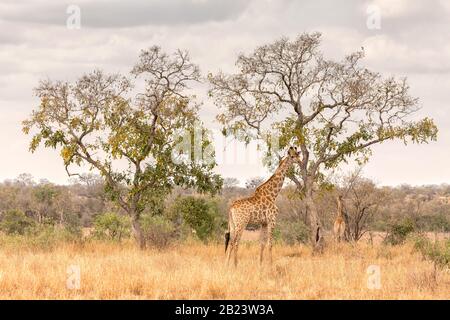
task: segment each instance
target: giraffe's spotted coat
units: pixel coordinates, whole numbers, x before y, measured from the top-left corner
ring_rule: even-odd
[[[334,223],[333,230],[335,238],[336,241],[339,242],[344,239],[346,225],[343,217],[343,213],[342,196],[338,196],[337,199],[337,214],[336,219]]]
[[[287,171],[294,162],[300,162],[299,154],[296,149],[291,147],[288,152],[288,155],[280,162],[279,166],[271,178],[257,188],[252,196],[234,201],[230,207],[229,214],[229,235],[230,247],[227,254],[227,262],[230,258],[233,251],[235,264],[237,264],[237,253],[239,242],[243,232],[248,224],[260,225],[262,227],[261,234],[261,245],[260,260],[262,263],[263,254],[266,244],[269,251],[270,260],[271,260],[272,238],[272,233],[275,226],[278,209],[275,204],[275,200],[282,187]]]

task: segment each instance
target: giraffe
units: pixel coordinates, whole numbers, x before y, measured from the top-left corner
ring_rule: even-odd
[[[337,216],[335,220],[333,230],[336,241],[339,242],[344,238],[345,231],[346,225],[343,216],[342,195],[338,195],[336,199],[337,201]]]
[[[270,264],[272,261],[272,233],[275,225],[278,209],[275,204],[275,200],[281,189],[287,172],[294,162],[300,163],[300,154],[295,147],[290,147],[287,156],[281,160],[277,169],[271,177],[257,188],[252,196],[236,200],[231,204],[228,215],[228,231],[225,235],[225,251],[227,254],[227,264],[229,264],[233,251],[234,253],[234,263],[237,267],[237,252],[240,239],[244,230],[249,223],[260,225],[262,228],[260,238],[260,262],[262,265],[264,249],[268,247]],[[228,244],[231,245],[227,252]]]

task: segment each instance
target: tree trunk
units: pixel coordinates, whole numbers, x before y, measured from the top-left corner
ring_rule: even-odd
[[[344,211],[344,215],[343,213],[345,225],[345,230],[344,235],[345,241],[350,242],[354,239],[353,238],[351,228],[350,219],[347,213],[347,211]]]
[[[312,183],[308,183],[306,187],[306,193],[305,200],[308,214],[310,219],[311,237],[311,241],[314,252],[321,252],[323,248],[323,231],[320,220],[318,214],[316,206],[313,199],[313,194]]]
[[[60,219],[59,224],[60,228],[63,228],[64,226],[64,215],[62,209],[60,212]]]
[[[146,242],[145,237],[140,224],[138,215],[137,214],[133,214],[132,217],[132,230],[135,238],[141,250],[146,248]]]

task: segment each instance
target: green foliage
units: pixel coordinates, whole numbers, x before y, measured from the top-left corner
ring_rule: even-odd
[[[70,230],[63,227],[50,225],[36,224],[33,228],[29,229],[24,237],[28,241],[30,246],[43,249],[50,249],[54,247],[59,244],[67,242],[79,242],[81,239],[79,233],[74,233]]]
[[[23,133],[32,135],[29,149],[33,153],[40,145],[59,150],[67,172],[72,173],[80,166],[87,165],[103,177],[109,196],[134,218],[138,218],[150,203],[159,202],[176,186],[194,188],[203,193],[218,193],[223,179],[212,171],[216,165],[210,135],[199,120],[198,103],[185,90],[191,82],[200,81],[199,68],[191,62],[187,52],[178,50],[171,55],[165,54],[157,45],[141,52],[138,61],[128,76],[113,74],[109,75],[97,70],[83,76],[73,83],[45,80],[34,90],[41,103],[23,123]],[[127,163],[128,167],[117,166],[117,160]],[[143,87],[143,92],[133,91],[133,87]],[[51,195],[43,193],[43,200]]]
[[[450,239],[442,241],[437,241],[433,243],[428,239],[422,236],[416,238],[414,246],[416,250],[420,252],[424,258],[429,260],[433,262],[437,267],[444,268],[450,268]]]
[[[301,221],[280,221],[274,232],[276,233],[278,238],[284,243],[288,245],[293,245],[303,243],[308,243],[310,238],[310,231],[308,227]]]
[[[200,240],[205,241],[209,239],[220,225],[218,207],[216,202],[202,198],[190,196],[182,197],[177,198],[172,206],[168,215],[174,221],[181,221],[193,229],[196,235]]]
[[[279,227],[275,227],[273,231],[273,239],[275,243],[279,243],[283,242],[282,237],[281,231]]]
[[[388,230],[386,238],[384,239],[384,243],[387,244],[396,245],[403,244],[409,235],[413,233],[417,228],[417,227],[413,220],[409,218],[406,218],[401,221],[391,224]]]
[[[79,234],[72,233],[66,229],[56,226],[45,224],[35,224],[31,227],[26,229],[25,234],[18,234],[0,235],[0,245],[2,248],[9,247],[14,250],[20,248],[24,248],[32,250],[51,250],[57,246],[69,242],[73,243],[81,241]]]
[[[116,213],[104,213],[96,217],[94,221],[94,236],[100,239],[104,239],[115,240],[119,241],[126,237],[130,236],[130,230],[131,226],[129,217],[123,216]]]
[[[141,219],[142,228],[147,242],[158,249],[163,249],[167,247],[173,243],[177,239],[176,228],[173,222],[167,218],[163,216],[159,216],[143,215]]]
[[[64,227],[69,233],[81,235],[82,226],[81,224],[81,220],[78,214],[74,213],[69,213],[65,215],[64,216]]]
[[[257,140],[267,147],[265,166],[273,167],[272,156],[291,145],[299,146],[306,163],[290,175],[303,183],[304,192],[312,188],[313,179],[320,182],[322,173],[354,159],[359,164],[366,163],[371,155],[373,145],[393,140],[399,140],[405,143],[426,143],[437,139],[438,130],[432,119],[426,117],[415,121],[413,115],[418,109],[418,99],[410,95],[410,88],[405,78],[384,77],[380,74],[366,68],[361,62],[364,57],[364,51],[353,52],[339,61],[325,59],[320,49],[321,33],[303,33],[292,39],[285,37],[258,47],[252,52],[239,55],[236,62],[238,72],[232,74],[218,73],[207,76],[211,85],[209,93],[221,111],[217,118],[225,133],[229,132],[245,142]]]
[[[25,215],[22,211],[18,210],[9,210],[2,214],[1,216],[0,229],[7,234],[13,234],[24,235],[27,231],[29,229],[33,227],[35,223],[34,221]]]
[[[450,230],[450,216],[447,214],[443,213],[440,213],[436,214],[431,214],[418,217],[417,222],[418,227],[420,230],[427,231],[449,232]]]
[[[58,194],[58,191],[50,184],[44,184],[36,187],[34,191],[34,195],[38,202],[47,205],[51,205],[54,199]]]

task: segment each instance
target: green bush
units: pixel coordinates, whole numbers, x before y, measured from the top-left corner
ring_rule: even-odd
[[[150,245],[155,247],[159,249],[162,249],[170,245],[177,238],[176,229],[174,223],[165,217],[160,215],[154,216],[149,215],[145,215],[141,217],[141,225],[145,236],[146,242]]]
[[[413,233],[416,229],[416,224],[411,218],[407,218],[401,221],[391,224],[388,229],[387,235],[383,242],[386,244],[396,245],[403,244],[409,235]]]
[[[194,230],[196,235],[200,240],[205,241],[211,238],[218,229],[224,226],[223,220],[218,211],[218,207],[216,202],[202,198],[189,196],[185,197],[180,197],[175,200],[168,213],[168,217],[179,227],[184,224],[188,226]]]
[[[450,219],[446,214],[442,213],[437,213],[439,214],[427,215],[426,215],[419,217],[417,223],[420,230],[427,231],[449,232],[450,230]]]
[[[278,225],[277,227],[275,227],[272,234],[273,238],[273,241],[276,243],[282,243],[283,241],[283,239],[281,231]]]
[[[64,228],[69,232],[76,235],[80,235],[81,237],[82,225],[80,216],[74,213],[70,213],[72,214],[66,214],[64,217]]]
[[[450,239],[443,241],[438,241],[433,243],[428,239],[422,236],[416,238],[415,243],[415,249],[421,253],[424,258],[429,260],[433,262],[436,266],[442,268],[446,268],[450,267]]]
[[[22,211],[18,210],[10,210],[3,213],[1,217],[0,228],[5,233],[10,235],[14,234],[25,235],[26,231],[34,226],[35,221],[25,215]]]
[[[119,241],[126,237],[130,237],[131,225],[129,217],[120,215],[116,213],[104,213],[96,217],[94,221],[94,236],[99,239],[115,240]]]
[[[310,234],[309,229],[302,221],[280,221],[274,232],[274,239],[280,239],[284,243],[288,245],[293,245],[301,243],[308,243]]]
[[[24,248],[35,250],[49,250],[60,244],[68,242],[78,242],[82,239],[77,235],[68,231],[67,229],[47,224],[36,224],[26,230],[25,234],[13,234],[0,236],[0,246],[3,248],[11,248],[15,249]]]
[[[28,243],[29,246],[36,247],[43,249],[50,249],[60,243],[69,242],[77,242],[81,240],[79,234],[72,232],[66,228],[45,224],[35,224],[32,228],[28,229],[26,234],[24,237]]]

